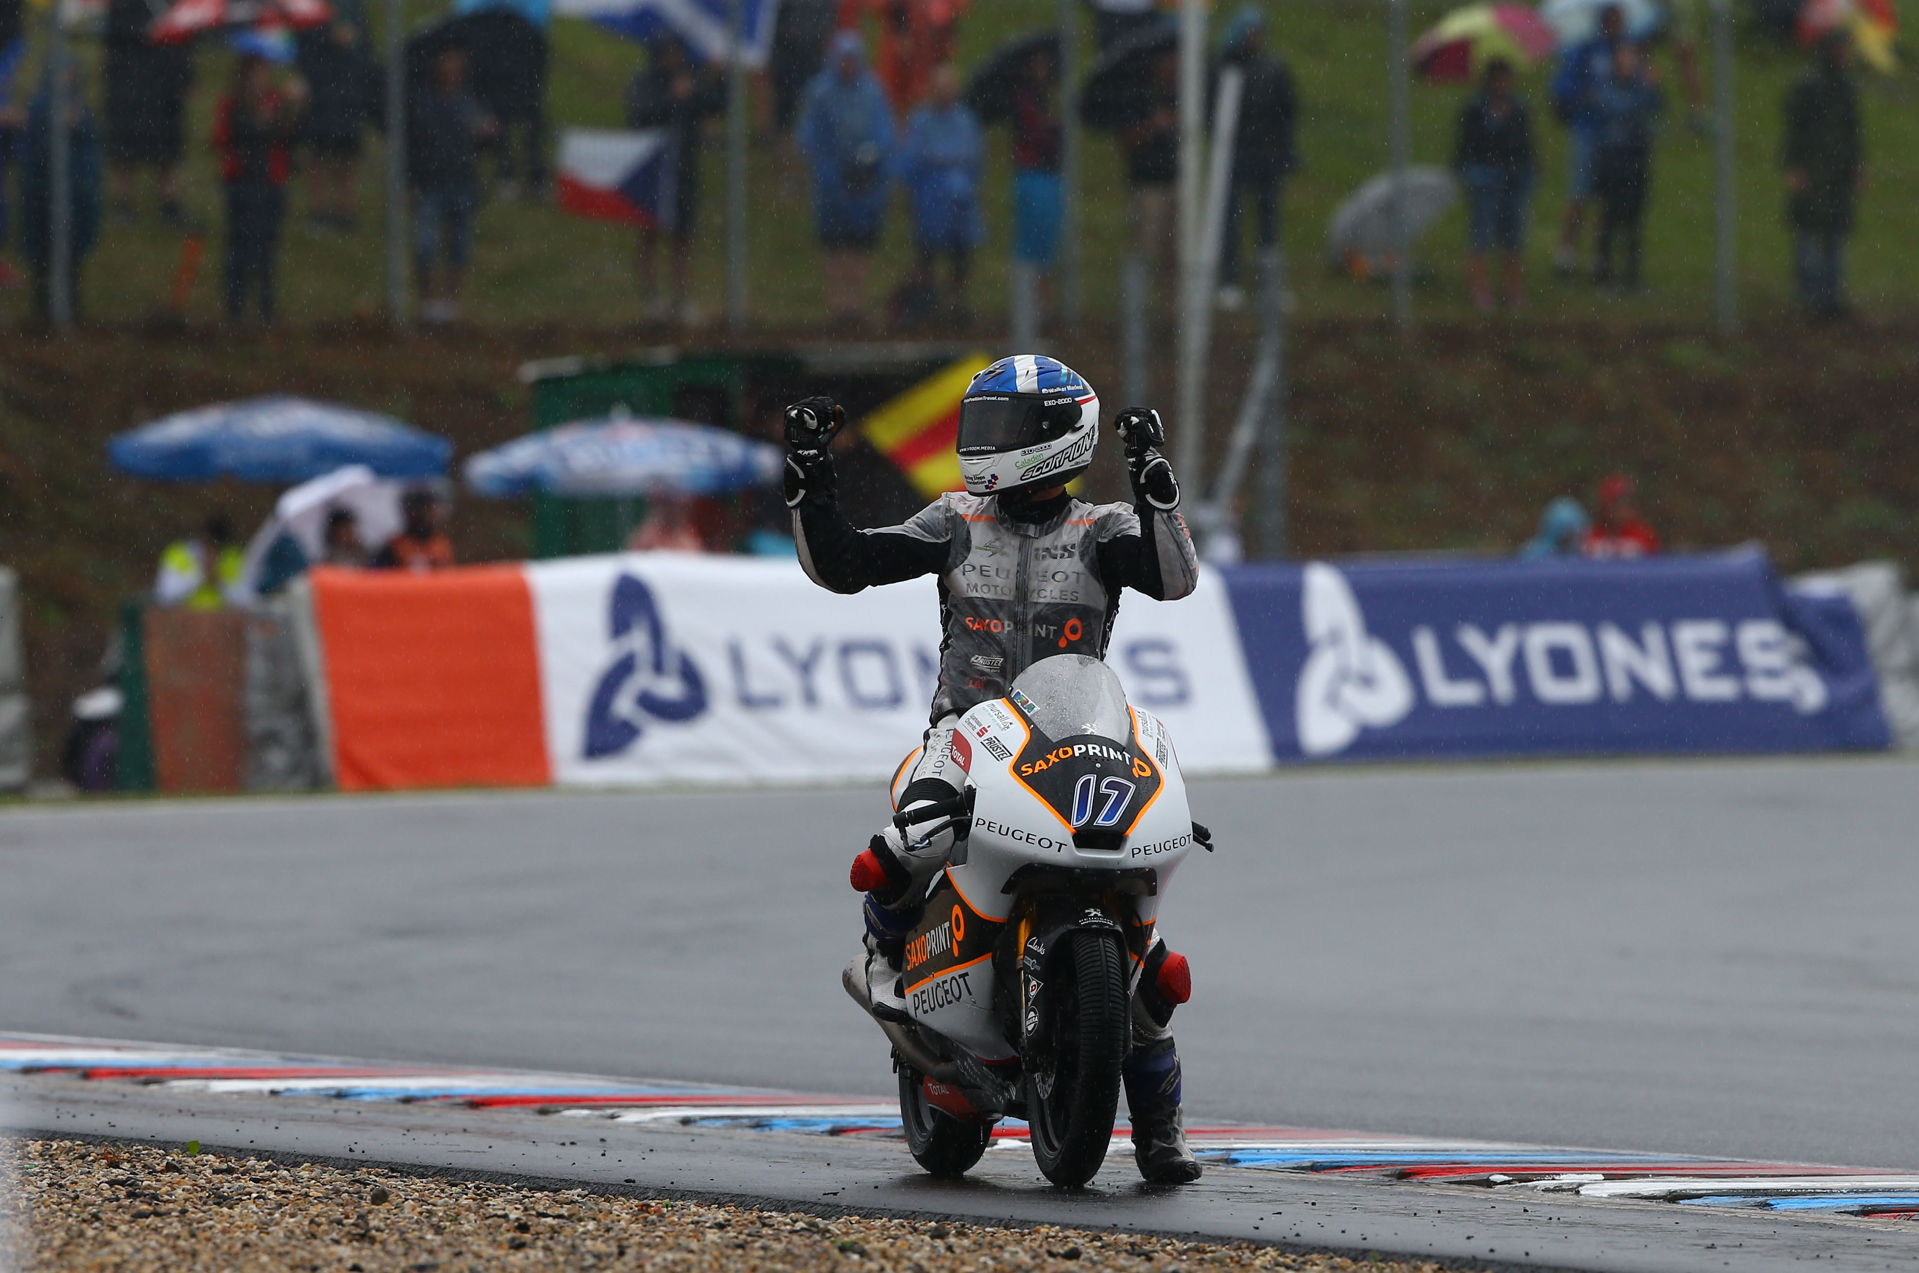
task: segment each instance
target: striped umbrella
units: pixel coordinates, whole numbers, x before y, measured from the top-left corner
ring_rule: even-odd
[[[617,418],[582,421],[531,434],[468,459],[464,471],[468,484],[484,496],[505,497],[541,492],[570,497],[614,496],[717,495],[778,482],[784,461],[780,448],[711,426],[668,419]]]
[[[1451,12],[1414,44],[1411,55],[1415,71],[1424,79],[1452,84],[1473,79],[1493,60],[1505,60],[1517,70],[1527,70],[1552,54],[1559,40],[1555,31],[1532,9],[1519,3],[1477,4]]]

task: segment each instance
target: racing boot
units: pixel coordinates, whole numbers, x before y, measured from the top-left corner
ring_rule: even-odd
[[[1184,1137],[1181,1112],[1181,1070],[1174,1041],[1168,1037],[1138,1048],[1126,1060],[1123,1073],[1137,1166],[1143,1179],[1151,1185],[1178,1185],[1198,1180],[1203,1170],[1191,1152]]]
[[[843,973],[843,981],[850,993],[877,1018],[904,1023],[910,1019],[901,984],[903,939],[877,937],[870,930],[863,939],[863,953],[854,958]]]

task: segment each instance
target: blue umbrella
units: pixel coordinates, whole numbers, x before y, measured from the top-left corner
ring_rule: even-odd
[[[710,426],[672,420],[619,418],[578,422],[529,435],[470,458],[464,466],[468,484],[482,494],[501,498],[539,491],[562,496],[714,495],[777,482],[784,462],[780,448]]]
[[[112,438],[108,448],[110,459],[119,469],[138,476],[169,480],[202,480],[225,476],[280,483],[299,483],[351,464],[363,464],[379,476],[398,479],[426,478],[444,473],[451,457],[452,443],[384,415],[292,397],[272,396],[208,406],[168,416]]]

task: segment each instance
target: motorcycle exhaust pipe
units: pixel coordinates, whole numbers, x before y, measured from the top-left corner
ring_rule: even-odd
[[[903,1061],[925,1076],[939,1082],[957,1086],[963,1081],[953,1063],[936,1059],[914,1035],[901,1023],[884,1019],[874,1014],[864,977],[856,975],[856,970],[850,967],[843,972],[842,983],[848,994],[879,1026],[896,1050]]]

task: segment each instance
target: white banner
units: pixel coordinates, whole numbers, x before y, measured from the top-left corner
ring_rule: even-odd
[[[854,780],[884,782],[926,729],[940,639],[936,585],[930,578],[842,597],[817,587],[791,561],[648,554],[574,559],[527,566],[534,606],[548,751],[556,784],[582,786]],[[1166,719],[1188,772],[1240,772],[1266,769],[1271,761],[1223,586],[1209,573],[1195,596],[1175,604],[1127,595],[1108,656],[1136,704]]]

